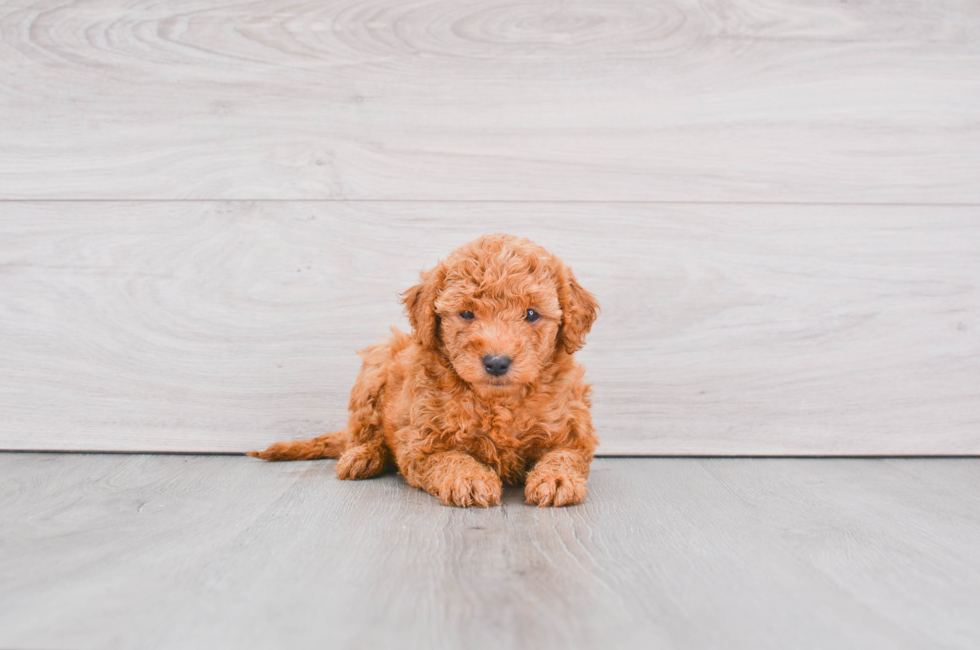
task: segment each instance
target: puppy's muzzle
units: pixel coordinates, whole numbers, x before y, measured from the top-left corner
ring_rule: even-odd
[[[483,358],[483,363],[485,371],[492,376],[499,377],[507,373],[511,364],[511,359],[508,357],[500,355],[488,355]]]

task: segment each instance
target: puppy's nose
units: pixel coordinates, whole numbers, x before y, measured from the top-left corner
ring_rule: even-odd
[[[500,355],[486,355],[483,359],[484,368],[488,374],[499,377],[507,373],[511,363],[511,359],[508,357]]]

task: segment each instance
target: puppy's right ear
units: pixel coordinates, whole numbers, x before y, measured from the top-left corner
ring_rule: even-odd
[[[437,346],[439,321],[435,306],[435,302],[441,289],[444,276],[441,266],[437,267],[421,274],[421,282],[409,289],[401,295],[416,341],[425,348],[433,349]]]

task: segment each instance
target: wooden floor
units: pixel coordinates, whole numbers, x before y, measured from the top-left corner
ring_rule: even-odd
[[[0,454],[0,649],[139,648],[863,648],[977,648],[980,642],[980,459],[597,459],[587,503],[558,511],[524,506],[519,489],[508,490],[502,507],[485,510],[447,509],[395,476],[357,483],[336,480],[332,461],[273,465],[235,456]]]

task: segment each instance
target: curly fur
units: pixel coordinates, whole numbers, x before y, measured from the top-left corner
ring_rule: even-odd
[[[339,457],[336,470],[341,479],[366,479],[396,466],[410,485],[424,489],[447,505],[484,507],[500,504],[502,484],[524,484],[526,501],[539,507],[578,504],[585,496],[585,483],[597,441],[590,415],[590,387],[583,381],[584,369],[572,359],[597,316],[598,304],[560,259],[526,239],[498,234],[484,236],[452,252],[402,296],[413,330],[412,336],[393,328],[391,337],[360,352],[364,364],[350,394],[348,424],[343,430],[304,441],[281,442],[249,455],[273,461]],[[490,375],[482,365],[487,354],[510,356],[511,368],[501,378]],[[532,307],[541,317],[532,323],[525,316]],[[473,319],[462,318],[463,311],[473,312]]]

